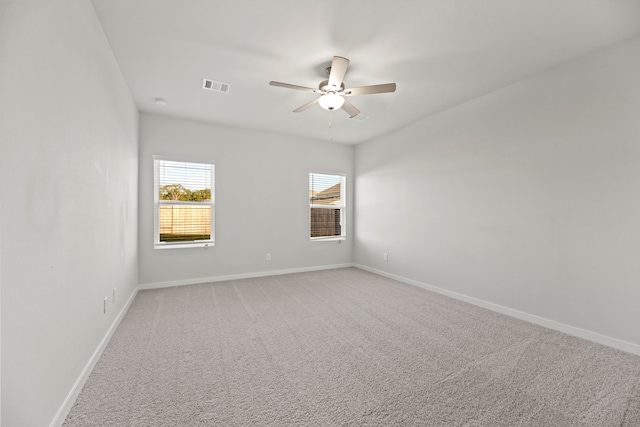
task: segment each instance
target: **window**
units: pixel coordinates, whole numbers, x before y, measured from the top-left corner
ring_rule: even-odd
[[[205,163],[194,163],[165,159],[154,156],[155,212],[155,248],[202,247],[213,246],[214,240],[214,165]]]
[[[346,187],[345,182],[346,178],[342,175],[331,175],[315,173],[309,173],[310,225],[310,238],[314,240],[342,238],[346,236],[346,199],[345,195]]]

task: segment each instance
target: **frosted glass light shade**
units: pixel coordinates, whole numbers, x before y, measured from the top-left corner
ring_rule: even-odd
[[[333,110],[341,108],[344,102],[343,97],[334,93],[327,93],[318,99],[320,106],[326,110]]]

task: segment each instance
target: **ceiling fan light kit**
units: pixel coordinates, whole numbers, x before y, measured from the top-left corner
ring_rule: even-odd
[[[341,96],[333,92],[330,92],[321,96],[318,100],[318,102],[323,109],[331,111],[333,110],[340,109],[344,103],[344,98]]]
[[[395,92],[396,88],[396,83],[391,83],[367,86],[346,89],[343,80],[347,70],[349,61],[346,57],[334,56],[331,66],[327,68],[329,78],[319,84],[318,89],[310,88],[281,82],[271,81],[269,85],[292,89],[317,93],[322,96],[294,110],[294,112],[303,112],[318,103],[324,109],[330,111],[342,109],[352,118],[360,114],[359,110],[344,97],[349,96]]]

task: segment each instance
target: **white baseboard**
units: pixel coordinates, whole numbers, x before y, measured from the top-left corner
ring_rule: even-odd
[[[50,425],[50,427],[60,427],[64,422],[68,414],[76,400],[93,369],[107,345],[110,339],[128,310],[139,290],[136,288],[124,306],[118,314],[97,348],[92,355],[82,372],[64,401]]]
[[[640,345],[603,335],[590,331],[524,312],[476,298],[430,285],[414,280],[358,264],[354,264],[354,267],[396,280],[401,282],[419,287],[440,294],[494,311],[503,314],[541,326],[571,335],[633,354],[640,355]]]
[[[321,266],[307,267],[279,270],[274,270],[230,275],[196,278],[171,281],[140,284],[138,290],[155,289],[187,285],[233,280],[262,277],[289,274],[316,271],[343,268],[354,267],[354,264],[350,263],[344,263],[346,264],[325,265]]]

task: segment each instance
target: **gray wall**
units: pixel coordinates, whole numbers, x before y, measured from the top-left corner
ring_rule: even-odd
[[[355,263],[398,276],[623,341],[640,344],[640,285],[640,84],[640,38],[615,47],[587,56],[421,121],[395,133],[358,146],[355,153],[356,191],[356,230]],[[384,252],[389,253],[389,261],[382,261]]]
[[[353,147],[274,134],[237,129],[154,115],[143,114],[141,118],[139,173],[139,211],[140,285],[155,284],[192,283],[203,279],[283,270],[304,269],[330,265],[340,265],[352,262],[353,186]],[[153,249],[153,155],[172,155],[194,161],[213,161],[216,167],[215,202],[215,246],[209,248]],[[309,241],[308,173],[313,170],[347,174],[348,237],[343,243]],[[266,252],[271,253],[271,261],[266,261]]]
[[[0,179],[3,184],[0,200],[0,266],[2,338],[2,420],[6,426],[47,426],[54,418],[136,286],[186,283],[206,279],[348,264],[355,260],[360,265],[640,345],[640,288],[636,282],[640,274],[640,127],[637,123],[640,109],[640,39],[573,62],[419,122],[393,134],[354,147],[143,114],[140,124],[140,156],[138,152],[138,113],[89,1],[53,1],[49,2],[0,2]],[[216,162],[216,246],[208,249],[153,250],[153,153]],[[308,241],[308,174],[310,170],[348,174],[348,237],[345,243]],[[102,302],[117,286],[118,296],[103,315]]]
[[[91,4],[86,1],[48,1],[44,2],[0,2],[0,156],[1,208],[2,360],[2,424],[8,427],[48,426],[53,420],[96,349],[137,285],[137,156],[138,114]],[[118,288],[116,303],[109,302],[107,314],[103,314],[103,298],[112,296],[112,287]]]

